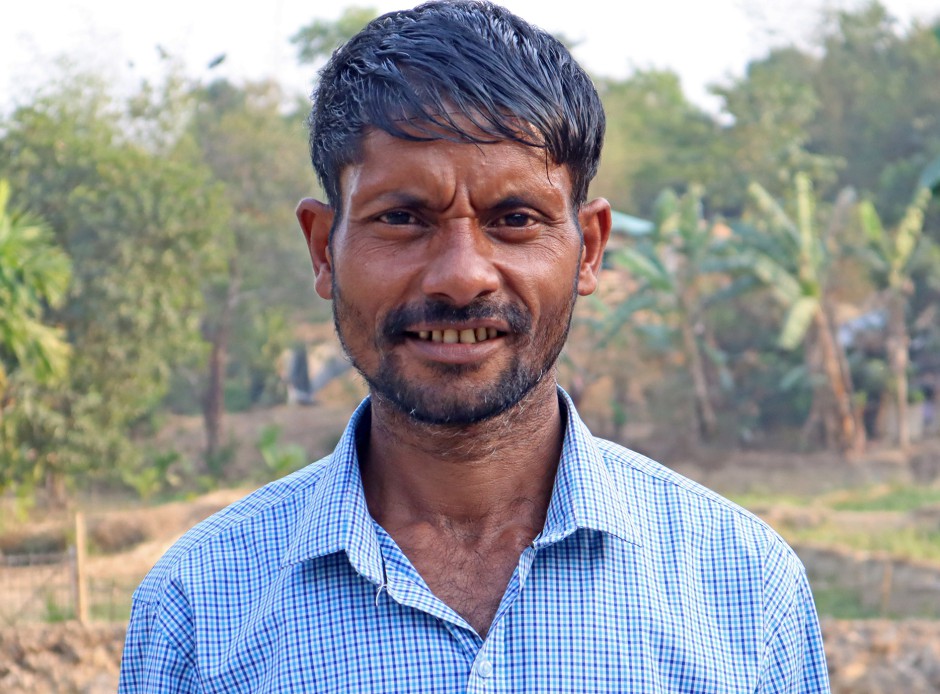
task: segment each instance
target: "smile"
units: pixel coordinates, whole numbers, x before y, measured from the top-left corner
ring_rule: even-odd
[[[456,329],[450,329],[422,330],[415,333],[407,333],[412,337],[416,337],[420,340],[448,344],[473,344],[500,337],[500,332],[495,328],[480,327],[475,329],[469,328],[460,330]]]

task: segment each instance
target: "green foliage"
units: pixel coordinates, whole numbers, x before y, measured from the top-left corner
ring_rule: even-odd
[[[154,451],[147,455],[141,465],[137,467],[124,466],[119,471],[120,476],[123,483],[134,490],[142,501],[147,502],[160,493],[180,486],[182,480],[179,474],[173,471],[173,467],[178,465],[182,459],[181,454],[176,451]]]
[[[217,464],[225,408],[245,409],[258,403],[276,380],[274,355],[284,348],[292,337],[287,316],[310,319],[318,308],[323,316],[325,304],[311,300],[309,259],[298,251],[303,245],[292,210],[313,185],[306,153],[305,139],[298,114],[282,115],[283,94],[273,81],[237,86],[223,80],[195,91],[196,108],[190,131],[198,145],[199,155],[232,208],[226,225],[216,227],[209,241],[215,262],[203,277],[201,288],[205,306],[201,321],[201,334],[210,347],[202,356],[204,368],[189,365],[203,411],[207,435],[207,453]]]
[[[0,178],[0,491],[24,482],[31,486],[45,473],[44,460],[37,450],[34,432],[50,419],[61,422],[59,414],[50,410],[38,395],[45,388],[58,386],[67,376],[72,354],[64,329],[52,324],[51,310],[63,306],[71,274],[71,265],[67,255],[55,246],[50,230],[40,221],[28,214],[9,209],[10,187],[6,180]]]
[[[75,617],[74,611],[70,605],[62,605],[54,590],[48,589],[44,591],[43,603],[44,605],[44,622],[51,624],[56,624],[73,620]]]
[[[821,105],[820,117],[810,129],[815,147],[844,158],[848,165],[840,173],[840,184],[850,185],[874,195],[875,204],[893,226],[908,203],[908,192],[914,188],[917,174],[930,159],[940,154],[940,130],[937,119],[940,108],[940,94],[935,87],[940,81],[940,44],[927,26],[915,25],[906,32],[898,31],[897,24],[882,4],[872,2],[853,12],[837,12],[826,30],[822,46],[824,53],[814,80]],[[905,174],[889,188],[882,173],[889,168]]]
[[[166,77],[118,99],[101,77],[68,69],[0,119],[0,191],[0,484],[23,496],[43,485],[66,490],[93,481],[129,486],[146,498],[192,483],[196,472],[172,454],[158,455],[138,442],[159,427],[155,413],[165,408],[209,417],[208,396],[213,388],[228,410],[258,407],[278,400],[277,356],[296,339],[295,325],[329,319],[329,306],[311,293],[308,263],[292,212],[299,198],[317,191],[307,159],[302,108],[273,83],[191,82],[168,60]],[[787,432],[807,414],[826,377],[812,359],[814,324],[836,298],[867,310],[886,287],[921,353],[909,369],[913,377],[940,347],[940,209],[928,192],[940,184],[940,46],[934,27],[899,28],[881,4],[832,14],[811,49],[778,48],[750,64],[744,75],[714,88],[724,112],[715,119],[689,103],[674,72],[641,69],[625,79],[595,78],[609,117],[604,157],[592,190],[619,208],[657,219],[654,233],[613,254],[614,264],[630,275],[612,306],[592,304],[587,341],[611,353],[591,361],[613,368],[668,370],[679,364],[695,370],[703,408],[716,385],[735,393],[722,408],[745,429],[776,427]],[[335,21],[312,21],[292,38],[301,62],[315,66],[375,15],[374,9],[348,8]],[[879,355],[868,355],[856,365],[872,402],[891,380]],[[267,436],[259,445],[273,475],[299,465],[296,453]],[[846,297],[841,242],[852,241],[867,272]],[[199,483],[210,486],[223,477],[232,450],[219,442]],[[847,195],[834,200],[833,191],[851,184],[861,202],[853,239],[846,230]],[[618,373],[612,420],[616,429],[626,421],[627,378]],[[733,219],[737,235],[720,244],[706,219]],[[687,396],[688,372],[678,369],[672,385]]]
[[[843,495],[830,506],[838,510],[911,512],[930,507],[940,507],[940,490],[928,487],[895,486],[879,487],[861,490],[851,495]]]
[[[235,456],[237,444],[234,439],[231,439],[214,451],[206,453],[204,461],[208,472],[203,481],[206,491],[215,488],[220,481],[224,479],[226,469]]]
[[[264,427],[256,444],[270,474],[277,479],[304,466],[307,461],[306,453],[301,446],[294,444],[279,444],[281,429],[274,425]]]
[[[816,608],[819,615],[835,619],[856,620],[882,618],[886,617],[877,607],[866,603],[858,590],[839,587],[814,587],[812,591]]]
[[[719,163],[716,158],[718,128],[711,118],[689,102],[682,92],[678,76],[670,71],[638,71],[625,80],[599,79],[597,83],[607,116],[605,145],[598,174],[592,185],[592,194],[608,198],[615,208],[645,215],[653,213],[658,194],[665,188],[685,189],[689,181],[707,181],[714,178]]]
[[[760,184],[752,182],[748,189],[754,204],[754,209],[750,218],[752,225],[738,225],[736,232],[745,244],[736,265],[758,278],[787,311],[778,342],[785,349],[793,349],[802,344],[815,318],[824,310],[827,277],[832,261],[832,252],[824,235],[824,228],[816,214],[816,202],[809,177],[801,171],[793,179],[792,211],[788,211]]]
[[[334,21],[316,20],[296,32],[291,38],[291,42],[296,46],[299,62],[303,64],[317,63],[328,58],[333,51],[359,31],[370,21],[377,16],[376,10],[370,7],[349,6],[345,8],[339,18]]]
[[[772,51],[766,58],[750,63],[744,77],[727,86],[714,86],[711,91],[722,100],[724,112],[731,121],[722,134],[730,166],[722,169],[712,186],[716,195],[716,204],[729,212],[742,210],[747,201],[744,195],[750,181],[761,181],[771,196],[782,197],[787,191],[796,172],[808,172],[815,180],[832,181],[841,163],[840,158],[812,153],[809,128],[819,115],[820,99],[813,87],[812,76],[818,68],[816,59],[792,47]]]
[[[714,412],[706,360],[717,370],[719,383],[731,385],[724,356],[716,344],[709,344],[704,323],[704,314],[709,295],[716,290],[713,275],[722,268],[722,260],[717,253],[720,246],[713,233],[713,225],[704,218],[701,187],[692,185],[686,194],[679,196],[672,190],[663,191],[656,201],[654,229],[650,236],[622,249],[613,255],[613,263],[627,271],[637,283],[637,288],[611,315],[607,329],[611,334],[621,329],[626,321],[641,310],[655,313],[659,326],[669,329],[685,364],[694,395],[698,431],[707,436],[713,433],[717,423]]]
[[[60,308],[64,300],[71,274],[71,265],[67,256],[54,245],[50,231],[42,222],[28,214],[9,209],[10,189],[8,180],[0,179],[0,422],[3,415],[2,403],[6,400],[5,393],[10,375],[41,382],[63,377],[67,370],[70,352],[62,330],[47,323],[47,308]]]
[[[7,483],[34,484],[49,475],[74,479],[79,475],[110,476],[125,466],[136,467],[141,455],[129,439],[133,427],[161,402],[174,364],[198,347],[199,280],[208,262],[206,241],[214,224],[225,223],[225,208],[206,170],[199,165],[191,142],[179,133],[178,123],[151,116],[168,112],[155,104],[152,109],[141,109],[140,101],[156,100],[171,110],[186,111],[186,98],[171,79],[164,90],[141,90],[134,108],[112,97],[101,81],[86,75],[65,74],[28,104],[22,105],[0,123],[0,175],[10,178],[20,203],[39,213],[49,225],[55,244],[73,259],[73,279],[69,293],[50,319],[64,326],[74,357],[68,378],[62,383],[32,386],[23,398],[29,413],[19,422],[17,435],[23,455],[17,469],[4,471]]]

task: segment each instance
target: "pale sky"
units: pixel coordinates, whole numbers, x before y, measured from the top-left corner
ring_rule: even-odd
[[[410,0],[363,0],[351,3],[316,0],[276,0],[237,3],[217,0],[10,0],[5,4],[0,25],[0,109],[21,101],[51,73],[50,65],[57,55],[71,55],[79,64],[105,70],[113,79],[131,82],[160,74],[156,45],[183,59],[188,75],[206,77],[208,62],[223,52],[227,59],[210,74],[235,80],[276,76],[289,92],[308,93],[313,73],[309,67],[299,68],[287,37],[315,18],[335,19],[346,4],[370,5],[381,12],[408,6]],[[622,77],[634,68],[669,68],[679,73],[687,96],[709,108],[706,85],[741,75],[748,60],[764,54],[771,45],[810,38],[824,9],[858,7],[859,0],[577,0],[568,3],[547,0],[503,0],[505,6],[543,28],[581,42],[574,53],[595,74]],[[888,9],[904,26],[916,18],[926,20],[940,16],[939,0],[883,0]]]

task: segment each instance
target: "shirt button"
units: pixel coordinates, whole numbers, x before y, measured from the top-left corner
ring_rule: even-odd
[[[487,678],[491,676],[493,672],[493,666],[491,662],[487,660],[482,660],[477,666],[477,674],[482,678]]]

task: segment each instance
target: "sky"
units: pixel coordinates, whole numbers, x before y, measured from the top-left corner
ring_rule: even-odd
[[[277,77],[289,92],[308,93],[313,75],[311,68],[298,66],[289,36],[315,19],[335,19],[347,3],[373,7],[381,12],[408,6],[409,1],[359,0],[353,3],[300,0],[231,1],[209,0],[160,0],[145,2],[122,0],[11,0],[3,10],[0,25],[0,109],[22,101],[51,74],[55,57],[68,56],[77,63],[104,71],[110,78],[131,84],[143,77],[156,78],[161,70],[157,46],[183,60],[187,73],[195,77],[208,77],[207,64],[223,52],[227,57],[210,75],[237,80]],[[503,0],[502,4],[542,28],[577,41],[576,56],[592,73],[621,78],[634,69],[667,68],[679,73],[686,94],[701,106],[714,111],[718,104],[708,96],[707,86],[742,76],[748,60],[764,55],[771,46],[792,42],[810,42],[824,11],[857,7],[859,0],[596,0],[557,2],[552,0]],[[927,20],[940,16],[939,0],[883,0],[902,27],[917,18]]]

